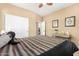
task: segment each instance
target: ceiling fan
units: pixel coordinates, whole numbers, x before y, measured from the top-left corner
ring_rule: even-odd
[[[44,3],[46,4],[40,3],[38,7],[40,8],[44,6],[42,5],[46,5],[51,6],[54,4],[52,3]]]

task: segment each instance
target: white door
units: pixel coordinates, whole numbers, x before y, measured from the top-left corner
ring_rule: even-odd
[[[45,21],[41,21],[43,22],[40,22],[40,35],[45,35]]]
[[[30,36],[29,35],[29,19],[26,17],[22,17],[8,14],[5,14],[5,30],[6,32],[10,31],[14,31],[16,34],[16,38],[22,38]]]

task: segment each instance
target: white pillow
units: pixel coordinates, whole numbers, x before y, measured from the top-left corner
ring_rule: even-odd
[[[0,36],[0,48],[7,44],[11,39],[8,35],[4,34]]]

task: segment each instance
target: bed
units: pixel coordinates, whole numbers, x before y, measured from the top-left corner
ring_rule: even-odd
[[[17,38],[20,42],[18,44],[14,44],[14,45],[8,43],[8,44],[1,48],[0,49],[0,56],[72,56],[74,52],[78,50],[78,49],[75,44],[67,39],[61,38],[52,37],[46,36],[35,36],[35,37],[21,38]]]

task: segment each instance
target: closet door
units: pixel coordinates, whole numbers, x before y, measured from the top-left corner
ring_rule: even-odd
[[[29,35],[29,19],[26,17],[22,17],[8,14],[5,14],[5,30],[6,32],[10,31],[14,31],[16,34],[16,38],[22,38],[30,36]]]

